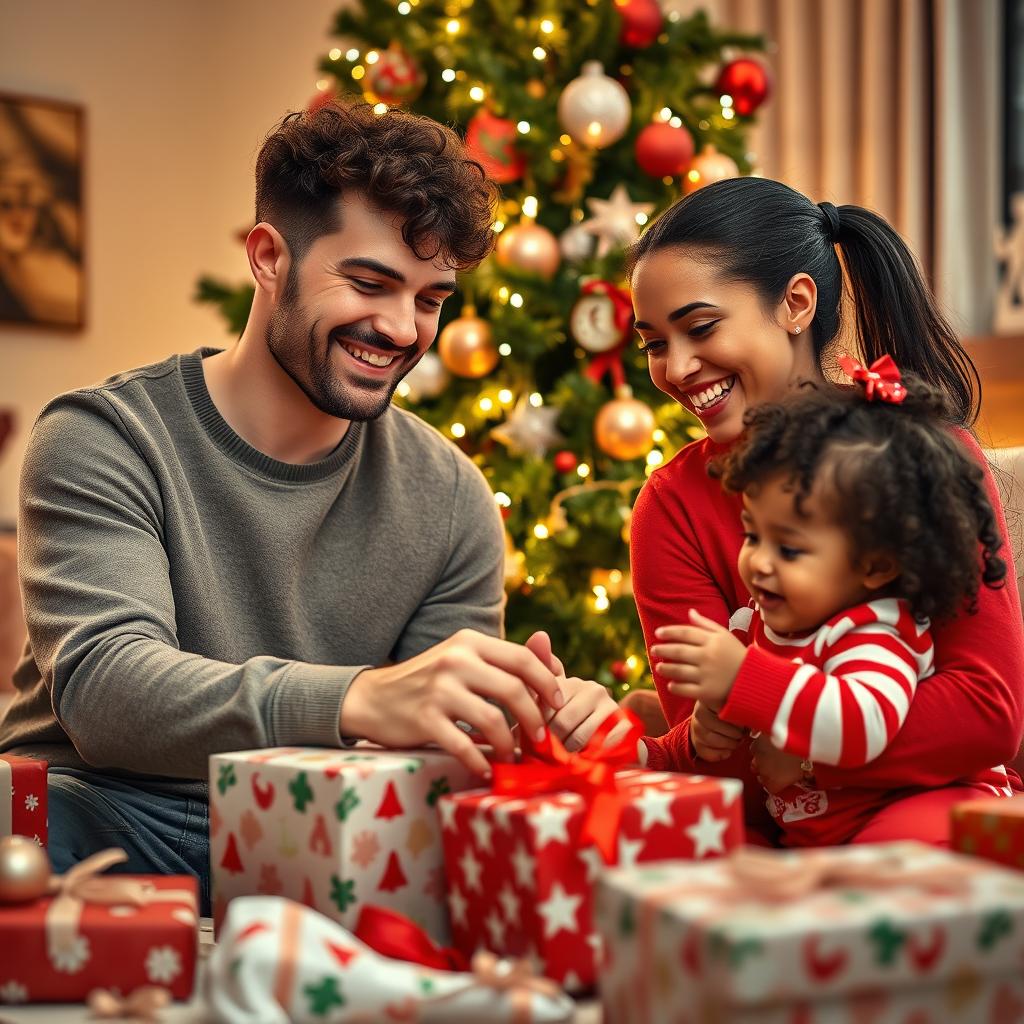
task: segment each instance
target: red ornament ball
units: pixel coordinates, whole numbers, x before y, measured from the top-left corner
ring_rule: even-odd
[[[473,115],[467,126],[465,140],[468,155],[481,164],[490,178],[500,184],[510,183],[522,177],[527,167],[526,157],[516,148],[517,130],[514,122],[497,116],[482,108]]]
[[[694,142],[689,132],[684,126],[675,127],[667,122],[660,121],[648,125],[642,129],[637,138],[635,148],[636,161],[643,171],[654,178],[677,177],[686,172],[694,156]]]
[[[426,77],[416,60],[397,43],[391,43],[386,50],[380,53],[376,62],[367,66],[362,84],[365,98],[374,103],[382,102],[390,106],[410,105],[419,97],[426,83]]]
[[[772,89],[772,80],[766,67],[751,58],[740,58],[725,65],[718,78],[716,88],[720,95],[728,95],[732,97],[734,110],[741,116],[750,116],[770,96]]]
[[[664,18],[660,7],[656,0],[616,0],[615,4],[621,20],[619,41],[624,45],[636,49],[646,48],[654,42],[662,31]]]
[[[318,90],[309,101],[306,107],[307,114],[314,114],[335,102],[337,98],[337,94],[333,86],[323,90]]]
[[[624,682],[628,678],[629,670],[625,661],[618,660],[611,663],[610,670],[614,678],[620,682]]]
[[[578,465],[578,459],[575,453],[569,450],[563,450],[554,455],[553,464],[557,472],[565,474],[575,471]]]

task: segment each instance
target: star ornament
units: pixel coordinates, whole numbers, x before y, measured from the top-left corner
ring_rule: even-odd
[[[626,248],[638,239],[642,225],[655,207],[655,203],[633,203],[625,185],[618,184],[608,199],[587,198],[586,202],[592,214],[590,218],[582,222],[581,227],[598,239],[597,256],[601,258],[614,248]]]
[[[512,455],[529,455],[535,458],[542,458],[550,448],[564,441],[564,437],[557,431],[557,423],[560,413],[560,409],[550,406],[533,406],[527,397],[523,395],[505,422],[491,430],[491,436],[506,446]]]

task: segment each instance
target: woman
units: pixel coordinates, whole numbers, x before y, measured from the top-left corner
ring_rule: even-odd
[[[709,773],[762,780],[769,789],[786,782],[768,744],[755,744],[755,764],[731,755],[741,734],[724,707],[720,717],[669,694],[667,670],[658,669],[656,629],[688,622],[691,609],[721,624],[750,599],[736,569],[743,536],[739,501],[705,473],[708,460],[738,439],[747,409],[782,397],[802,379],[823,380],[840,351],[858,352],[865,365],[888,352],[902,370],[914,372],[949,395],[956,429],[980,463],[985,461],[970,429],[977,415],[980,386],[975,369],[938,309],[907,246],[883,219],[857,206],[817,205],[786,186],[767,179],[739,178],[707,186],[666,210],[632,249],[630,264],[636,325],[655,385],[702,420],[709,437],[686,448],[651,476],[638,498],[631,524],[633,586],[658,689],[670,726],[689,718],[691,735],[723,758],[703,769]],[[1024,631],[1015,587],[980,593],[977,615],[962,615],[935,628],[936,673],[922,685],[900,733],[880,757],[855,771],[819,766],[816,776],[823,789],[855,784],[892,790],[892,802],[859,837],[858,842],[911,837],[940,844],[947,841],[949,808],[967,792],[956,784],[1015,758],[1024,725]],[[556,716],[554,728],[582,742],[608,710],[584,691]],[[749,825],[769,829],[760,785],[747,785]],[[854,322],[840,334],[844,278],[845,271]],[[1006,530],[995,486],[986,467],[988,492],[1005,539]]]

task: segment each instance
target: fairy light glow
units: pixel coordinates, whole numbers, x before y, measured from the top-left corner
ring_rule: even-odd
[[[506,357],[510,355],[512,351],[511,346],[507,343],[501,343],[498,348],[499,354]]]
[[[479,400],[478,405],[481,411],[486,413],[492,411],[494,404],[492,399],[488,397],[484,397]]]
[[[530,405],[534,407],[541,407],[543,404],[543,396],[538,392],[534,392],[529,397]]]
[[[543,540],[549,538],[549,531],[547,526],[542,523],[537,523],[533,529],[534,536],[538,539]]]
[[[450,431],[453,437],[460,438],[466,435],[466,426],[460,422],[451,424]]]
[[[507,493],[500,491],[495,493],[494,497],[496,502],[499,507],[506,508],[510,507],[512,502],[510,497]]]
[[[449,83],[455,80],[456,74],[455,69],[447,68],[442,71],[441,75],[443,82]]]
[[[541,61],[545,59],[547,55],[546,51],[542,46],[538,46],[533,49],[532,54],[536,60]]]
[[[554,30],[554,22],[550,19],[545,19],[541,21],[540,26],[541,31],[546,34],[551,34]]]
[[[347,51],[345,56],[348,61],[355,61],[359,58],[360,54],[359,50],[355,48],[352,48]]]
[[[339,48],[332,48],[329,53],[329,57],[332,61],[336,61],[340,59],[342,52]]]
[[[475,86],[470,89],[470,98],[477,102],[481,102],[485,96],[485,92],[483,88],[479,86]]]
[[[365,60],[366,64],[371,65],[375,64],[379,59],[380,54],[376,51],[372,50],[367,52],[365,56]]]
[[[525,134],[529,133],[531,127],[529,122],[524,120],[520,120],[517,125],[517,129],[521,134]]]
[[[579,476],[584,479],[590,475],[591,470],[588,464],[581,462],[577,467],[576,471]]]
[[[501,389],[498,393],[499,402],[504,405],[508,405],[512,402],[513,396],[512,392],[507,388],[505,389]],[[501,354],[506,355],[510,353],[506,352]],[[512,350],[509,347],[509,352]]]
[[[525,217],[534,218],[537,216],[538,208],[538,201],[535,196],[529,195],[524,198],[522,206],[522,211]]]
[[[524,300],[522,295],[518,293],[512,293],[509,298],[509,303],[515,308],[520,308],[523,306]]]

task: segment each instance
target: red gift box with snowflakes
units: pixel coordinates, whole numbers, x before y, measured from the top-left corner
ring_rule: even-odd
[[[480,791],[442,798],[440,806],[454,945],[467,956],[482,948],[503,956],[526,957],[542,972],[571,992],[585,991],[595,983],[595,954],[599,943],[592,924],[592,896],[595,880],[605,861],[595,842],[583,836],[585,815],[591,802],[575,791],[519,797]],[[627,769],[613,773],[622,808],[613,845],[615,863],[627,865],[668,858],[718,858],[744,842],[742,783],[737,780]]]
[[[442,852],[436,804],[440,794],[461,791],[479,784],[479,779],[454,758],[439,750],[394,751],[366,745],[346,749],[278,748],[213,755],[210,761],[210,824],[214,922],[218,931],[230,900],[241,895],[281,895],[313,908],[351,929],[364,902],[384,906],[408,916],[442,944],[449,941]]]
[[[1024,871],[1024,794],[1012,797],[985,797],[956,805],[952,810],[951,838],[953,849]]]
[[[47,840],[47,761],[7,754],[0,756],[0,838],[9,835],[20,835],[34,839],[45,848]]]
[[[83,1002],[94,989],[114,990],[126,996],[141,987],[156,986],[168,990],[175,999],[189,999],[193,990],[197,949],[198,915],[198,886],[194,876],[107,876],[103,876],[103,882],[116,878],[116,885],[139,885],[141,901],[108,904],[76,901],[69,920],[54,897],[45,897],[29,903],[0,906],[0,1003],[53,1002]]]

